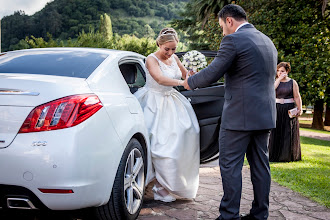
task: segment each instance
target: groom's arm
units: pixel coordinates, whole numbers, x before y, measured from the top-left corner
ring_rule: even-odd
[[[219,51],[218,52],[215,58],[207,68],[205,68],[196,74],[188,78],[188,84],[191,90],[200,87],[205,87],[219,80],[227,71],[230,67],[233,61],[236,56],[236,50],[235,45],[233,39],[230,35],[224,37],[220,45]]]

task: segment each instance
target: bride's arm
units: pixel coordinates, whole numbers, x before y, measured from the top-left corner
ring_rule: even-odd
[[[180,60],[177,56],[178,55],[173,54],[174,57],[179,67],[182,74],[182,78],[185,79],[186,79],[186,75],[188,71],[183,65]]]
[[[183,85],[183,80],[172,79],[168,77],[162,75],[162,73],[160,69],[158,61],[153,57],[149,56],[151,57],[147,57],[146,62],[146,67],[153,78],[158,84],[166,86],[176,86]]]

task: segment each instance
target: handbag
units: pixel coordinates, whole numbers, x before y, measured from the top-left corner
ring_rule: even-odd
[[[296,106],[295,108],[288,110],[288,114],[290,118],[296,117],[296,116],[298,112],[298,108]]]

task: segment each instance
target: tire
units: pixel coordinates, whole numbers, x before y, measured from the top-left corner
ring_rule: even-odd
[[[123,154],[117,171],[110,198],[107,204],[96,208],[96,215],[97,219],[102,220],[132,220],[137,218],[140,211],[142,207],[143,201],[143,197],[145,189],[144,184],[145,184],[146,164],[146,157],[145,152],[143,148],[137,139],[132,138],[128,144]]]

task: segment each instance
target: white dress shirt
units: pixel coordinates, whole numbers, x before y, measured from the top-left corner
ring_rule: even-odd
[[[234,31],[237,32],[239,29],[240,28],[245,25],[250,23],[246,22],[245,22],[243,23],[237,27],[238,28]]]

